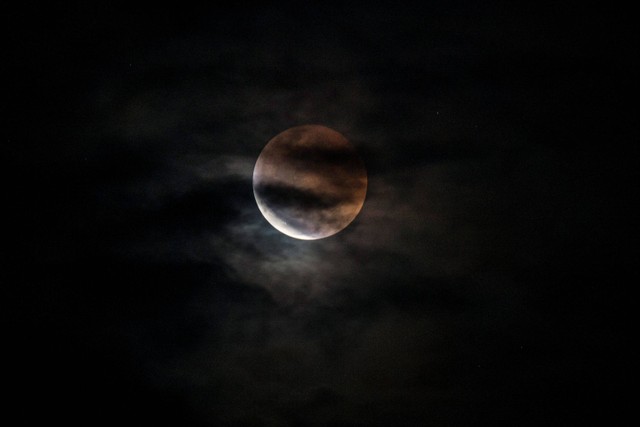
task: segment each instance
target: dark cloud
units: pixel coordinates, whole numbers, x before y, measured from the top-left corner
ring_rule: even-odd
[[[297,208],[304,211],[309,210],[326,209],[334,207],[344,201],[336,198],[334,194],[314,193],[305,189],[303,190],[297,188],[289,185],[281,185],[265,183],[254,186],[254,190],[258,196],[276,211]]]
[[[213,426],[423,426],[614,424],[626,404],[621,388],[628,375],[629,285],[636,259],[631,183],[636,181],[633,111],[626,102],[635,77],[628,20],[614,8],[480,4],[437,2],[419,7],[305,7],[284,3],[278,8],[247,9],[235,7],[123,10],[72,5],[63,11],[26,9],[12,14],[6,155],[7,267],[3,269],[3,296],[8,305],[9,404],[23,420],[65,419],[68,425],[106,425],[129,420],[137,424]],[[341,132],[353,144],[368,169],[368,190],[364,208],[348,228],[326,239],[304,242],[281,235],[261,216],[253,196],[252,171],[264,144],[283,130],[303,124],[321,124]],[[333,207],[339,199],[268,183],[256,189],[275,206]],[[304,154],[334,165],[337,153],[323,150]]]
[[[312,165],[329,169],[334,174],[348,175],[351,170],[356,170],[364,166],[353,148],[342,146],[321,145],[297,146],[293,144],[300,139],[304,137],[304,131],[293,131],[283,142],[283,147],[280,154],[281,156],[290,160],[292,166],[302,170],[307,169]],[[305,138],[309,139],[308,134]]]

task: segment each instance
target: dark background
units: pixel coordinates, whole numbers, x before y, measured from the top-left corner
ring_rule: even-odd
[[[60,421],[65,425],[286,426],[518,426],[612,424],[628,410],[627,386],[631,385],[631,291],[637,281],[635,188],[637,181],[637,48],[630,13],[611,3],[424,2],[420,4],[335,6],[285,2],[272,7],[208,6],[27,5],[6,10],[5,93],[5,242],[2,287],[6,306],[4,400],[18,426]],[[370,174],[367,201],[358,219],[340,234],[317,242],[294,241],[272,229],[256,209],[251,186],[251,168],[265,143],[284,129],[306,123],[324,124],[346,135],[360,152]]]

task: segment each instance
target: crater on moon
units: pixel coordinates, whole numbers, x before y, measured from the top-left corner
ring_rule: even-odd
[[[255,198],[260,211],[270,224],[282,233],[298,239],[311,240],[323,238],[333,235],[348,226],[359,213],[364,203],[367,187],[367,176],[365,168],[355,149],[343,135],[336,131],[320,125],[305,125],[288,129],[272,138],[263,149],[257,160],[253,174],[253,189]]]

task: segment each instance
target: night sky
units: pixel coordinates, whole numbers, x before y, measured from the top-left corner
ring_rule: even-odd
[[[74,4],[47,6],[35,4],[5,10],[5,138],[3,143],[5,232],[2,267],[4,403],[16,425],[115,426],[431,426],[435,427],[615,425],[628,406],[627,388],[631,380],[632,292],[637,285],[637,194],[638,170],[637,47],[630,13],[610,3],[424,2],[417,7],[401,1],[384,7],[354,2],[338,7],[308,2],[283,2],[275,6],[146,7]],[[262,217],[253,196],[251,172],[266,142],[287,128],[306,124],[324,125],[346,135],[366,165],[369,180],[365,206],[351,225],[336,235],[316,241],[295,240],[278,232]]]

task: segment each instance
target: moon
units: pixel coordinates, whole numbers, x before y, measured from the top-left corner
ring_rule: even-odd
[[[286,235],[297,239],[314,240],[332,236],[347,227],[356,217],[363,207],[367,189],[367,173],[363,163],[355,149],[343,135],[336,131],[320,125],[303,125],[288,129],[272,138],[266,145],[257,159],[253,173],[253,191],[259,209],[267,221],[275,228]]]

